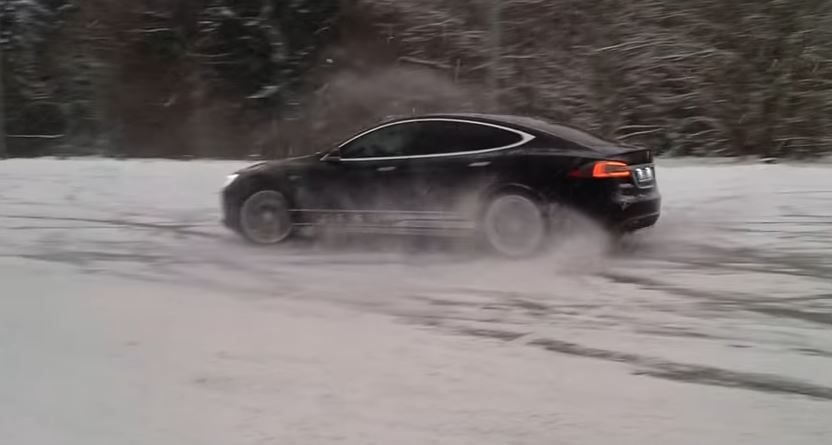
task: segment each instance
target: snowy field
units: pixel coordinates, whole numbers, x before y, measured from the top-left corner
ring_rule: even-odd
[[[0,445],[442,444],[832,444],[832,166],[667,162],[658,171],[666,205],[660,225],[614,246],[590,228],[542,258],[517,262],[486,258],[452,246],[417,247],[414,240],[302,242],[266,249],[249,247],[219,226],[218,189],[226,175],[244,163],[234,162],[75,160],[0,160]]]

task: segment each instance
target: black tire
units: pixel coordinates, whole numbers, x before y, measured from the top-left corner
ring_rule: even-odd
[[[519,192],[504,192],[492,197],[483,208],[480,220],[480,236],[485,245],[492,251],[507,257],[519,258],[532,256],[542,251],[548,241],[549,233],[549,222],[546,213],[538,201],[527,194]]]
[[[244,201],[240,209],[239,222],[239,232],[245,239],[254,244],[261,245],[271,245],[281,243],[291,236],[293,231],[293,225],[289,205],[283,194],[273,190],[262,190],[251,195]]]

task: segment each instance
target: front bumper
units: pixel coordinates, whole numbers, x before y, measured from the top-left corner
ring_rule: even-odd
[[[238,231],[240,226],[240,206],[239,201],[227,188],[222,191],[220,197],[220,201],[222,213],[222,217],[221,221],[224,226],[234,231]]]

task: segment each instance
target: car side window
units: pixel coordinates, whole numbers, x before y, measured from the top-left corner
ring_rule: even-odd
[[[341,157],[347,159],[353,159],[387,157],[407,156],[420,131],[420,123],[410,123],[396,124],[373,131],[349,143],[340,149]]]
[[[449,121],[424,121],[418,136],[413,144],[408,147],[408,155],[417,155],[447,154],[457,152],[479,151],[509,146],[522,141],[522,136],[514,132],[486,125],[465,122]]]

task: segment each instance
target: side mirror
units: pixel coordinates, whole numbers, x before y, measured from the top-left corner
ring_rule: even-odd
[[[340,153],[336,152],[338,151],[334,151],[324,155],[321,159],[322,162],[337,163],[341,162],[341,158]]]

